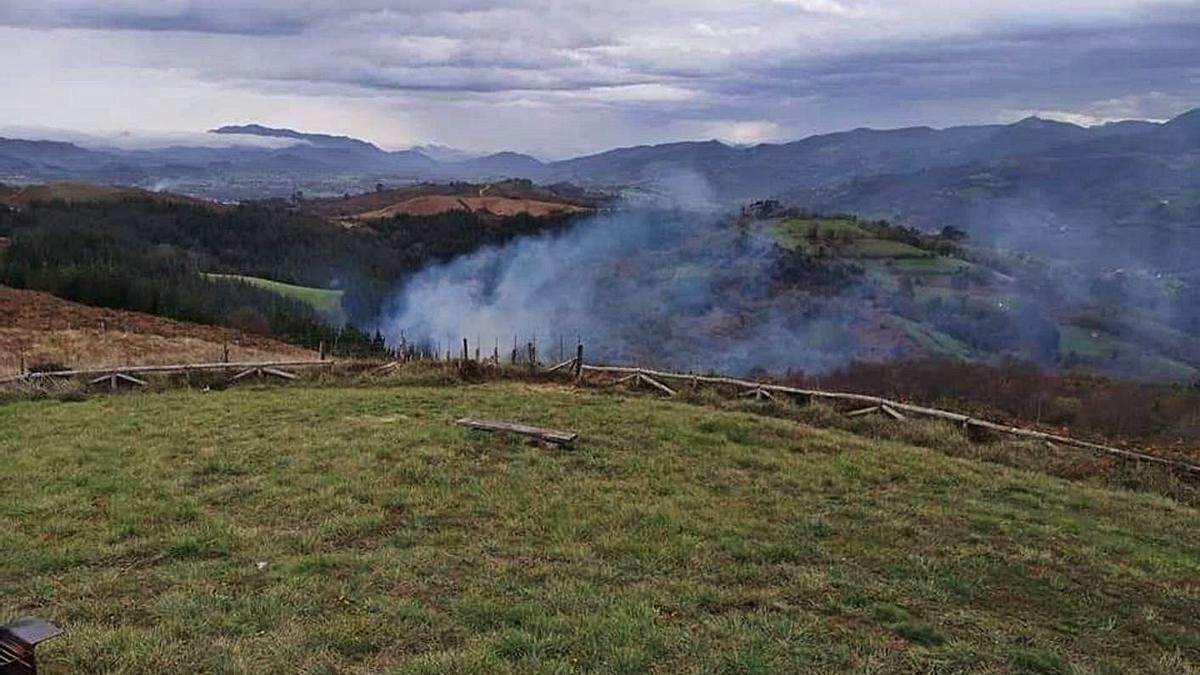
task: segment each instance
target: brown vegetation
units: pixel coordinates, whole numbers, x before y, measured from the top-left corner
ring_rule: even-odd
[[[100,367],[133,363],[141,365],[222,360],[226,344],[231,359],[249,361],[282,358],[312,358],[313,352],[264,337],[232,329],[181,322],[141,313],[93,307],[67,301],[45,293],[0,287],[0,375],[18,373],[22,364],[53,363],[69,367]]]
[[[526,214],[536,217],[546,217],[555,215],[581,213],[589,209],[569,204],[543,201],[531,199],[516,199],[504,197],[462,197],[441,195],[418,196],[377,210],[360,213],[356,217],[363,219],[376,219],[389,218],[401,215],[414,216],[428,216],[455,211],[467,211],[477,214],[504,217]]]
[[[15,208],[23,208],[33,203],[59,200],[69,202],[114,202],[129,199],[147,199],[162,203],[186,204],[209,207],[218,210],[224,207],[219,203],[194,197],[165,192],[157,192],[126,186],[73,183],[54,183],[19,187],[0,186],[0,204]]]
[[[1016,424],[1031,425],[1062,435],[1108,439],[1109,444],[1132,444],[1156,455],[1200,462],[1200,391],[1177,385],[1161,385],[1115,379],[1085,373],[1049,374],[1029,363],[1010,362],[988,365],[941,358],[887,363],[856,363],[838,372],[805,380],[805,384],[907,400]]]
[[[343,218],[381,211],[410,201],[410,215],[427,215],[431,213],[443,213],[449,210],[480,210],[479,205],[473,207],[457,204],[456,199],[468,199],[504,198],[509,200],[539,202],[561,207],[572,207],[565,211],[586,210],[597,208],[607,196],[566,185],[540,186],[526,180],[509,180],[489,184],[457,183],[426,183],[392,189],[379,189],[373,192],[305,202],[305,207],[326,217]],[[488,210],[499,215],[499,210],[505,208],[496,203]],[[439,198],[434,200],[412,201],[424,197]]]

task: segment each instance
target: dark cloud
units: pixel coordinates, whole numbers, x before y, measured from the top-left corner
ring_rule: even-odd
[[[993,120],[1022,111],[1055,111],[1087,117],[1164,116],[1196,103],[1200,71],[1200,10],[1189,2],[981,0],[960,4],[918,0],[901,3],[878,0],[614,0],[601,4],[543,0],[408,2],[365,0],[283,2],[111,0],[9,0],[0,4],[0,26],[39,33],[39,41],[62,63],[45,67],[50,79],[101,67],[162,72],[244,92],[291,93],[328,101],[390,98],[417,117],[424,129],[441,129],[485,116],[531,127],[511,136],[536,138],[539,127],[556,128],[573,115],[594,134],[595,148],[625,141],[667,140],[726,129],[796,135],[854,125],[889,126],[917,122],[935,125]],[[349,131],[331,119],[327,129]],[[0,119],[14,125],[30,120]]]

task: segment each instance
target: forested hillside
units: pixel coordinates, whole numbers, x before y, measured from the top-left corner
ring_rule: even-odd
[[[107,202],[68,203],[63,201],[35,202],[21,209],[0,209],[0,236],[10,241],[0,260],[0,284],[46,291],[86,304],[133,310],[202,323],[223,324],[272,335],[313,348],[322,340],[345,353],[363,353],[383,349],[383,337],[366,334],[350,326],[333,326],[317,307],[253,283],[214,275],[244,275],[317,288],[344,289],[342,308],[351,324],[361,325],[370,320],[396,281],[427,264],[519,236],[565,225],[566,219],[528,217],[489,218],[464,211],[428,216],[399,216],[374,222],[369,228],[343,229],[317,215],[282,204],[247,204],[218,210],[199,205],[136,198]]]

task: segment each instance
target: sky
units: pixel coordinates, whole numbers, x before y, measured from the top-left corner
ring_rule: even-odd
[[[1127,118],[1164,119],[1200,105],[1200,0],[606,0],[599,2],[540,0],[418,2],[378,0],[208,0],[0,0],[1,128],[67,129],[89,133],[163,136],[246,122],[362,137],[391,150],[430,142],[478,151],[518,150],[553,159],[635,144],[716,138],[733,144],[778,141],[857,127],[941,126],[1012,121],[1033,114],[1087,124]]]

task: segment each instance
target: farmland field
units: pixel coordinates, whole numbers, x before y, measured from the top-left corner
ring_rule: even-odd
[[[343,291],[294,285],[258,277],[228,274],[210,274],[204,276],[215,279],[226,279],[244,282],[300,301],[310,305],[319,312],[335,319],[335,323],[341,323],[343,314],[341,304]]]
[[[902,444],[737,411],[525,383],[495,383],[465,387],[417,386],[251,388],[99,397],[80,402],[23,402],[0,406],[0,448],[6,478],[0,486],[0,615],[34,613],[66,626],[68,635],[43,647],[45,673],[287,672],[328,673],[817,672],[1188,673],[1200,666],[1200,513],[1161,496],[1108,490]],[[504,437],[475,435],[452,424],[466,414],[579,430],[575,450],[539,449]]]

